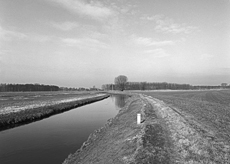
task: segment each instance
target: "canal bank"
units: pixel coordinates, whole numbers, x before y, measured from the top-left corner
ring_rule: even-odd
[[[105,126],[97,130],[90,135],[88,139],[77,152],[69,156],[62,164],[100,164],[104,163],[109,164],[175,164],[218,163],[225,164],[230,163],[230,145],[228,141],[218,137],[218,134],[205,124],[199,122],[190,114],[185,112],[183,108],[176,107],[171,104],[167,104],[163,101],[147,95],[141,94],[133,94],[133,95],[126,104],[113,119],[110,119]],[[137,114],[141,114],[141,123],[137,125]]]
[[[44,164],[51,164],[62,163],[69,154],[74,152],[81,147],[84,142],[93,131],[101,127],[105,124],[108,119],[115,117],[122,106],[125,100],[123,96],[115,96],[111,95],[111,96],[105,99],[86,105],[76,108],[60,114],[54,115],[51,117],[22,126],[6,130],[0,132],[0,154],[1,164],[23,163]]]
[[[73,154],[69,155],[67,159],[62,164],[78,164],[76,163],[85,164],[83,163],[92,164],[100,164],[104,163],[109,164],[115,164],[136,163],[140,164],[153,163],[170,163],[171,156],[170,155],[171,146],[169,140],[165,127],[162,123],[162,121],[157,115],[153,109],[152,105],[141,95],[133,95],[126,103],[126,104],[113,119],[108,120],[106,124],[101,128],[95,131],[91,134],[86,142]],[[142,117],[141,124],[137,124],[137,114],[140,113]]]
[[[28,108],[23,110],[19,110],[15,112],[6,113],[0,114],[0,131],[12,128],[26,124],[36,121],[46,118],[50,117],[50,116],[64,112],[75,108],[98,101],[102,100],[109,97],[109,95],[107,94],[96,94],[94,95],[89,95],[87,96],[74,99],[68,99],[60,101],[55,102],[54,104],[48,105],[39,105],[35,107]]]

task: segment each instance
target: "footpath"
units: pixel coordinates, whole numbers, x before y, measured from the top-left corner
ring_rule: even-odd
[[[129,99],[124,108],[120,110],[116,117],[109,120],[102,128],[97,130],[90,135],[88,139],[76,153],[69,155],[67,159],[62,163],[65,164],[110,164],[115,164],[136,163],[140,164],[153,163],[165,163],[163,164],[171,163],[171,147],[166,129],[162,125],[162,120],[157,115],[152,106],[147,99],[140,95],[134,95]],[[140,113],[142,117],[141,124],[137,124],[137,113]]]

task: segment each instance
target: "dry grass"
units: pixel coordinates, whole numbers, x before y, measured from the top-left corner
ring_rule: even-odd
[[[229,107],[230,97],[230,91],[226,90],[213,91],[156,92],[144,92],[145,95],[133,96],[127,104],[114,119],[110,120],[109,124],[92,134],[80,150],[66,159],[65,164],[74,163],[82,163],[133,164],[222,164],[230,164],[230,125],[230,111]],[[136,114],[141,112],[143,121],[142,125],[136,125]]]
[[[72,164],[77,163],[86,164],[99,164],[103,163],[110,164],[171,164],[169,153],[168,149],[169,149],[168,139],[163,127],[162,126],[160,121],[151,106],[149,102],[142,97],[138,96],[133,96],[126,105],[123,109],[121,109],[117,116],[111,120],[105,126],[91,134],[89,138],[85,143],[80,150],[78,150],[75,154],[71,155],[65,160],[64,164]],[[137,125],[136,121],[136,117],[137,113],[141,113],[143,124]]]
[[[151,96],[146,98],[151,102],[158,114],[164,119],[171,134],[171,137],[175,147],[175,152],[177,153],[178,163],[230,163],[230,123],[230,110],[229,105],[230,99],[229,95],[230,93],[227,89],[222,91],[213,91],[179,92],[149,93],[144,93]]]

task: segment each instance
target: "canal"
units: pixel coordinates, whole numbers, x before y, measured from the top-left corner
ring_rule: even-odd
[[[10,129],[0,132],[0,158],[1,164],[11,164],[22,163],[27,164],[31,163],[36,164],[53,164],[62,163],[69,154],[74,152],[81,147],[84,141],[86,141],[90,133],[104,125],[108,119],[114,117],[118,113],[119,109],[125,105],[125,101],[128,96],[120,95],[115,95],[106,99],[90,104],[50,117],[46,119],[22,126],[12,129]]]

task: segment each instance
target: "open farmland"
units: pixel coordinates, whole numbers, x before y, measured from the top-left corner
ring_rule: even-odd
[[[191,118],[201,124],[208,129],[214,132],[217,137],[225,140],[230,143],[230,90],[206,90],[202,91],[179,91],[173,92],[175,91],[165,92],[146,92],[145,94],[164,101],[168,105],[176,110],[183,115],[189,116]]]
[[[80,99],[78,98],[83,98],[92,94],[94,93],[84,92],[0,92],[0,114],[5,114],[9,113],[16,112],[27,109],[32,108],[50,105],[56,104],[62,102],[66,102],[76,100]]]
[[[226,90],[209,90],[205,91],[143,91],[133,95],[126,104],[126,107],[120,110],[119,114],[104,127],[90,136],[88,140],[83,145],[76,153],[71,155],[65,160],[64,164],[81,163],[131,163],[138,163],[181,164],[217,164],[215,163],[225,164],[230,163],[230,141],[229,136],[230,132],[229,121],[229,95],[230,91]],[[136,114],[141,113],[141,124],[136,124]]]
[[[18,124],[35,121],[49,116],[58,113],[89,103],[99,100],[106,97],[107,95],[95,92],[14,92],[10,93],[9,91],[4,93],[0,93],[0,128],[4,129],[9,126],[14,126]]]
[[[162,119],[165,122],[166,128],[170,135],[171,141],[173,144],[175,155],[178,161],[182,163],[230,163],[230,94],[230,90],[205,90],[201,91],[162,91],[142,92],[148,101],[152,104],[153,108]]]

